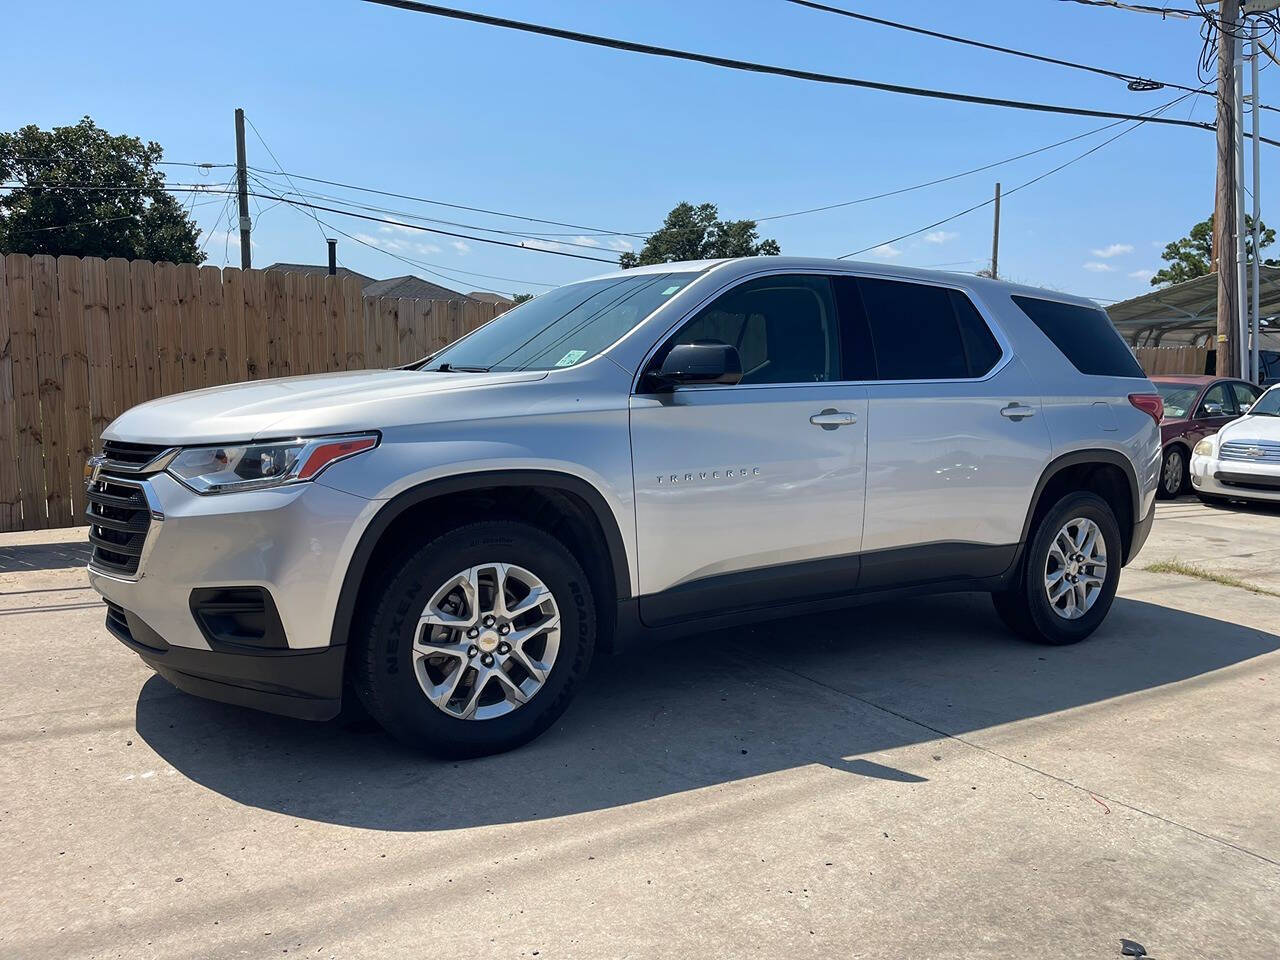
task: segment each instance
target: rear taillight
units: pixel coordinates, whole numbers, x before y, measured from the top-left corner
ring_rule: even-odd
[[[1130,394],[1128,398],[1131,404],[1136,408],[1148,414],[1159,424],[1163,417],[1163,400],[1158,394]]]

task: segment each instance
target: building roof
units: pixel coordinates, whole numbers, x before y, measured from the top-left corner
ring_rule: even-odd
[[[397,297],[415,299],[448,300],[466,301],[473,299],[464,294],[412,275],[406,275],[383,280],[373,281],[365,285],[363,292],[366,296],[383,297]]]
[[[418,299],[468,301],[475,298],[412,275],[408,275],[381,280],[377,280],[344,267],[338,267],[337,272],[338,276],[353,277],[360,282],[363,296],[390,297]],[[306,274],[328,274],[328,267],[321,265],[284,263],[273,263],[265,269]]]
[[[514,300],[510,297],[496,293],[484,291],[471,291],[466,295],[471,299],[493,304],[509,306],[514,305]]]
[[[286,272],[328,275],[328,268],[324,265],[298,264],[278,262],[270,265],[264,269]],[[344,267],[338,267],[337,275],[345,277],[355,277],[363,287],[376,281],[369,277]]]
[[[1215,273],[1166,287],[1111,305],[1107,311],[1115,327],[1131,346],[1211,345],[1216,332],[1217,280]],[[1260,311],[1262,318],[1262,345],[1269,349],[1280,337],[1280,267],[1261,266],[1260,271]]]

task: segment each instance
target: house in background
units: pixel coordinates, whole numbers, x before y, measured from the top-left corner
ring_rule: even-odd
[[[339,276],[353,277],[360,282],[365,297],[388,297],[437,300],[470,301],[479,300],[500,305],[512,306],[510,299],[494,294],[464,294],[412,275],[408,275],[381,280],[377,280],[340,266],[336,271]],[[285,263],[273,263],[265,269],[297,273],[328,275],[328,266],[319,265]]]
[[[471,291],[466,295],[471,299],[493,304],[504,309],[508,309],[515,305],[515,301],[509,297],[497,293],[478,291]]]

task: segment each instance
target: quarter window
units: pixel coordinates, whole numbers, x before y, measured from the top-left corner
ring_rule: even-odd
[[[1145,374],[1135,358],[1101,309],[1025,296],[1013,296],[1012,300],[1035,324],[1070,362],[1083,374],[1117,377],[1144,378]]]
[[[835,307],[828,278],[818,276],[782,275],[754,279],[730,290],[705,307],[674,336],[654,360],[658,367],[671,347],[682,343],[717,342],[734,346],[739,352],[744,373],[741,384],[769,384],[826,382],[840,379],[839,346]]]

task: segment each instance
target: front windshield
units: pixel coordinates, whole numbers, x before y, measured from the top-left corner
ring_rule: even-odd
[[[1199,387],[1173,383],[1166,383],[1156,382],[1156,388],[1163,401],[1165,417],[1169,419],[1185,419],[1189,417],[1192,407],[1199,392]]]
[[[1273,386],[1258,399],[1248,412],[1251,415],[1259,415],[1280,417],[1280,386]]]
[[[590,358],[611,345],[696,277],[695,273],[682,272],[614,277],[566,285],[538,296],[502,314],[467,337],[432,356],[422,369],[429,370],[487,371],[542,370],[571,367]]]

